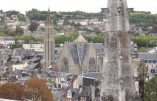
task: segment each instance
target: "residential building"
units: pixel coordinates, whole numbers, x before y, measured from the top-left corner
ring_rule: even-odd
[[[10,45],[15,44],[15,38],[11,36],[0,36],[0,44],[5,45],[3,46],[7,46]]]
[[[148,69],[149,69],[153,68],[157,66],[157,54],[155,53],[141,52],[139,52],[138,55],[139,58],[143,60],[144,60],[144,61],[148,67]]]
[[[44,51],[44,45],[42,44],[23,44],[23,46],[22,47],[26,50],[34,50],[34,51],[43,53]]]

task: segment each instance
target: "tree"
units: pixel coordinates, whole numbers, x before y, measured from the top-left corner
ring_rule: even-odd
[[[148,52],[148,48],[144,47],[142,47],[137,50],[140,52]]]
[[[4,83],[6,84],[2,84],[0,87],[0,98],[10,99],[21,100],[22,100],[22,99],[24,96],[24,87],[17,83]]]
[[[145,83],[144,90],[144,100],[147,101],[157,101],[157,77],[155,77],[153,78],[147,82]]]
[[[27,15],[30,20],[37,20],[39,18],[40,14],[40,12],[36,9],[32,9],[32,10],[27,12]]]
[[[93,30],[98,36],[101,32],[102,33],[99,29],[100,28],[94,28]]]
[[[29,30],[33,33],[33,31],[36,31],[38,27],[38,24],[34,21],[32,21],[29,26]]]
[[[16,26],[16,30],[15,31],[17,35],[22,35],[24,32],[23,28],[19,27],[21,26]]]
[[[18,11],[12,10],[13,11],[8,11],[6,12],[7,16],[11,17],[9,16],[13,15],[18,15],[20,13]]]
[[[68,19],[64,19],[63,25],[69,25],[70,23]]]
[[[18,17],[19,20],[22,21],[26,21],[26,17],[22,14],[19,14]]]
[[[137,44],[138,48],[145,47],[155,47],[157,44],[157,37],[153,36],[134,36],[133,38],[132,36],[132,41]]]
[[[48,88],[46,84],[46,81],[42,79],[38,79],[40,78],[33,76],[35,77],[33,77],[27,81],[26,80],[25,86],[28,91],[27,96],[28,98],[32,97],[33,99],[33,101],[39,101],[37,100],[46,101],[53,101],[53,96],[51,92]]]

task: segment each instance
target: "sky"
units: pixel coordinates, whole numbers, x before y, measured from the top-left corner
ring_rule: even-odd
[[[21,12],[24,13],[27,11],[33,9],[31,8],[35,8],[41,10],[47,10],[49,6],[51,10],[54,11],[76,11],[76,10],[88,12],[100,12],[101,10],[101,8],[103,8],[107,7],[107,0],[0,0],[0,11],[1,9],[5,11],[12,10],[16,10]],[[130,8],[134,8],[135,11],[150,11],[154,14],[155,12],[157,15],[157,1],[155,0],[127,0],[128,2],[128,7]]]

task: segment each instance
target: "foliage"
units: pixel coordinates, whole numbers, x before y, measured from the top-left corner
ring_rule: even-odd
[[[73,12],[58,12],[60,13],[56,12],[51,12],[52,14],[52,18],[56,20],[54,21],[58,21],[58,19],[64,19],[64,18],[69,20],[70,19],[89,19],[94,18],[103,19],[104,17],[105,16],[101,13],[88,13],[80,11],[75,11]],[[36,9],[33,9],[27,12],[27,16],[32,20],[46,20],[47,14],[48,14],[47,11],[40,11]]]
[[[92,36],[88,35],[84,35],[85,39],[89,42],[98,43],[104,43],[104,37],[99,35]]]
[[[100,28],[94,28],[93,31],[94,32],[97,34],[101,34],[102,32],[98,29]]]
[[[157,15],[154,15],[149,12],[133,12],[135,13],[131,13],[129,17],[130,23],[133,23],[140,27],[146,27],[152,25],[157,25]]]
[[[55,36],[55,43],[58,44],[65,44],[63,43],[67,41],[68,42],[73,42],[76,38],[78,35],[78,33],[74,33],[76,34],[69,35]]]
[[[147,101],[157,101],[157,77],[155,77],[153,78],[147,82],[145,83],[144,88],[144,100]]]
[[[27,12],[27,17],[31,20],[46,20],[46,19],[48,13],[44,11],[40,11],[36,9],[32,9],[32,10]]]
[[[29,35],[25,35],[21,36],[16,36],[15,38],[16,42],[19,40],[23,40],[27,43],[34,42],[39,43],[37,42],[42,42],[44,40],[42,39],[44,38],[35,36]]]
[[[14,31],[18,34],[16,35],[22,35],[24,32],[23,28],[19,27],[21,26],[16,26],[16,30]]]
[[[137,50],[140,52],[148,52],[148,49],[146,47],[142,47]]]
[[[59,44],[64,44],[64,42],[72,42],[76,39],[79,34],[77,33],[69,35],[60,35],[62,36],[56,35],[55,38],[55,42],[56,46],[59,46]],[[31,35],[24,35],[22,36],[16,36],[15,39],[16,41],[21,40],[23,40],[27,43],[33,42],[38,43],[43,42],[43,37],[39,37]],[[89,42],[98,43],[103,43],[104,41],[104,37],[103,37],[99,35],[92,36],[88,35],[84,35],[85,39]]]
[[[21,100],[22,100],[22,99],[24,96],[24,89],[20,84],[14,83],[4,83],[6,84],[2,84],[0,87],[0,98],[10,99]]]
[[[144,47],[155,47],[157,44],[157,37],[151,36],[134,36],[133,38],[132,36],[132,41],[137,44],[137,45],[139,48]]]
[[[25,99],[23,98],[29,99],[33,99],[33,101],[54,101],[53,98],[53,96],[51,92],[48,88],[46,84],[46,81],[42,79],[40,79],[37,77],[32,77],[32,78],[26,81],[23,87],[22,85],[21,85],[17,83],[10,83],[10,82],[0,85],[0,98],[9,99],[11,99],[23,101]]]
[[[22,21],[26,21],[26,17],[22,14],[19,14],[18,17],[19,20]]]
[[[13,10],[9,11],[6,12],[6,13],[8,17],[11,17],[11,15],[17,15],[18,19],[21,21],[26,21],[26,18],[23,13],[22,15],[20,12]]]
[[[58,44],[62,44],[67,41],[68,42],[72,42],[74,39],[72,35],[63,35],[61,36],[56,36],[55,39],[55,43]]]
[[[0,32],[0,36],[5,36],[7,35],[3,32]]]
[[[63,25],[69,25],[70,23],[68,19],[64,19]]]
[[[15,30],[12,30],[8,29],[1,31],[0,32],[0,36],[19,36],[23,35],[24,30],[22,30],[24,29],[18,26],[17,25]]]
[[[29,26],[29,30],[33,33],[33,31],[36,31],[38,27],[38,24],[34,21],[32,21]]]
[[[16,36],[16,34],[15,30],[13,30],[7,29],[2,31],[1,30],[0,35],[5,36]]]
[[[11,17],[11,15],[18,15],[20,13],[18,11],[12,10],[10,11],[8,11],[6,12],[7,16]]]
[[[27,81],[26,80],[25,86],[27,87],[28,91],[30,91],[27,96],[30,97],[31,95],[34,100],[32,101],[38,101],[40,99],[42,101],[53,101],[53,96],[51,92],[48,88],[46,84],[46,81],[42,79],[40,79],[37,77],[32,77],[32,78]]]

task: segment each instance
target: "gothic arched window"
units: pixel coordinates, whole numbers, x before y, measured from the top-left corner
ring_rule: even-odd
[[[95,71],[96,65],[96,63],[95,58],[91,57],[89,60],[89,71]]]
[[[67,72],[69,69],[69,63],[67,58],[65,56],[62,60],[62,64],[63,72]]]

